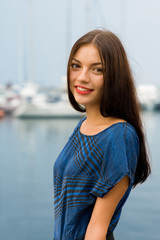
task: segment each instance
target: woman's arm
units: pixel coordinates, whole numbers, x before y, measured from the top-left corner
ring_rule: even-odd
[[[102,198],[97,197],[97,198],[92,214],[91,218],[86,231],[85,240],[106,240],[106,237],[109,225],[114,212],[119,202],[125,193],[129,185],[129,180],[128,176],[125,176]]]

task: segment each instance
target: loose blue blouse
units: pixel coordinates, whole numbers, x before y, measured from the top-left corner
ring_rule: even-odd
[[[117,123],[94,135],[85,135],[80,132],[81,123],[87,118],[85,117],[80,120],[62,151],[55,162],[54,167],[54,209],[55,213],[54,234],[54,240],[84,240],[87,227],[90,220],[97,196],[101,198],[110,191],[113,187],[118,182],[127,174],[131,182],[130,183],[129,187],[117,206],[112,218],[108,229],[108,233],[114,230],[119,220],[122,208],[128,197],[134,182],[135,172],[139,155],[139,142],[137,134],[135,130],[131,124],[125,122]]]

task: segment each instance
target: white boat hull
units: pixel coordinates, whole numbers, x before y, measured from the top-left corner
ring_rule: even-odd
[[[24,104],[19,107],[14,113],[13,115],[16,117],[21,118],[78,118],[83,116],[85,114],[75,110],[68,102],[56,102],[58,103],[54,103],[36,104]]]

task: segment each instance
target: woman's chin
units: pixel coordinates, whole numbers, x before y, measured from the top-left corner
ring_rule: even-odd
[[[84,108],[86,108],[87,104],[81,101],[77,101],[76,99],[76,102]]]
[[[74,97],[76,102],[80,105],[83,105],[85,107],[87,103],[85,102],[87,101],[83,101],[85,100],[78,97]]]

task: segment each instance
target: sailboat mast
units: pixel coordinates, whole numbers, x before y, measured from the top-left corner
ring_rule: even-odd
[[[68,0],[67,3],[66,19],[66,61],[68,58],[69,52],[71,47],[72,33],[72,0]]]
[[[34,66],[34,17],[33,6],[34,0],[29,0],[29,81],[31,81],[31,82],[35,80],[34,69],[35,69]]]
[[[86,20],[85,18],[86,22],[86,32],[88,32],[90,30],[91,26],[91,1],[90,0],[86,0],[85,10],[85,14],[86,16],[85,15]]]
[[[18,80],[19,84],[22,84],[24,81],[24,30],[22,24],[23,23],[19,23],[18,30],[18,47],[17,45],[18,51]]]
[[[121,34],[123,39],[127,38],[126,37],[126,29],[127,15],[127,1],[125,0],[121,0],[121,27],[120,25],[121,29]]]

